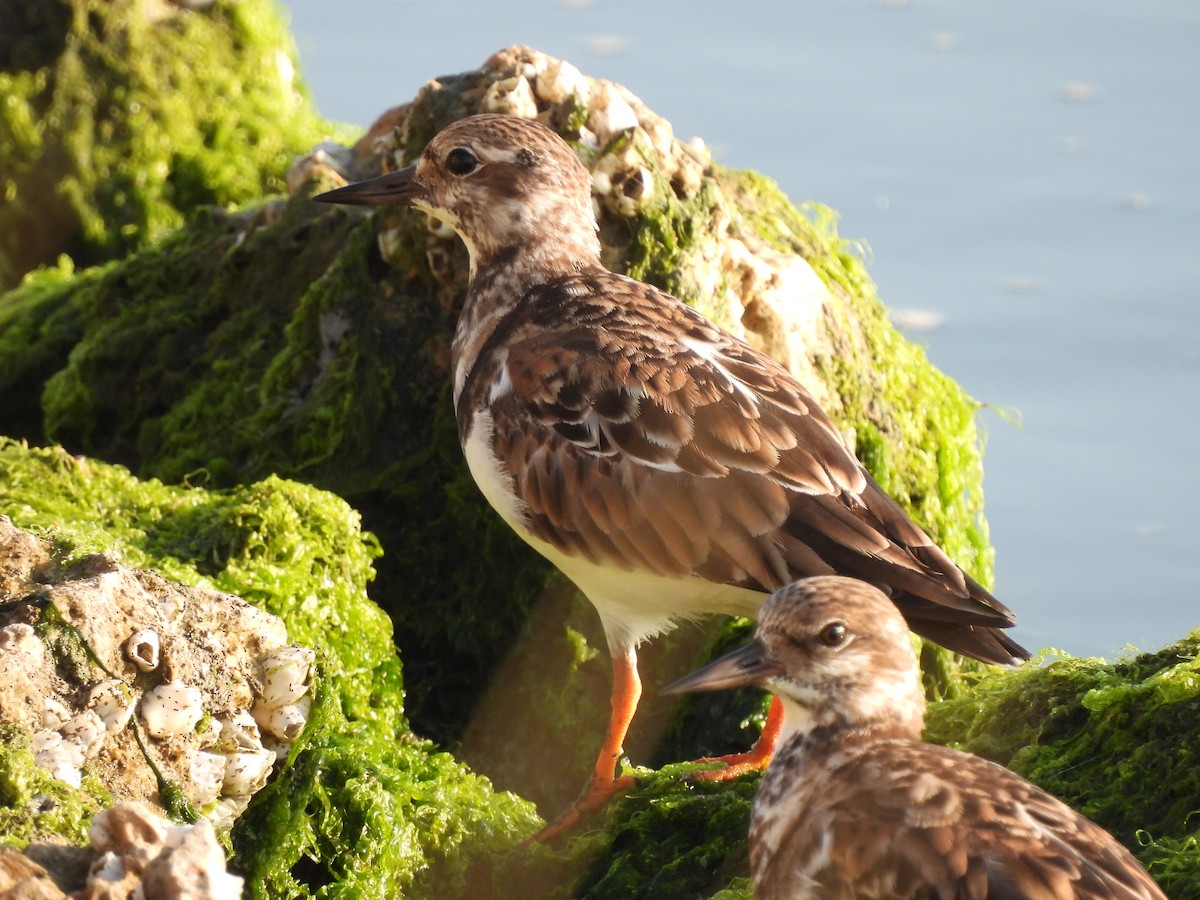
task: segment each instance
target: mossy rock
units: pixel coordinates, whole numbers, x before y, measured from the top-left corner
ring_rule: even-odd
[[[411,732],[403,715],[403,681],[388,619],[365,595],[380,548],[372,536],[361,531],[358,515],[341,499],[310,486],[274,478],[224,491],[167,486],[155,480],[138,480],[122,467],[73,457],[59,449],[35,449],[7,440],[0,442],[0,507],[19,525],[53,541],[62,565],[95,551],[115,554],[129,565],[153,569],[179,581],[235,593],[284,619],[290,639],[318,650],[319,682],[310,723],[282,768],[233,828],[233,866],[247,877],[251,896],[394,896],[411,889],[418,877],[430,894],[451,896],[446,885],[474,860],[508,850],[538,822],[531,803],[494,791],[486,780]],[[55,781],[34,765],[27,735],[5,734],[0,742],[0,823],[6,844],[53,837],[84,841],[90,817],[108,800],[102,785],[90,774],[78,790]]]
[[[1159,652],[1136,655],[1115,663],[1085,658],[1051,658],[1043,665],[987,675],[968,695],[934,705],[927,719],[927,738],[993,759],[1032,780],[1106,828],[1135,852],[1173,900],[1200,899],[1200,634],[1200,630]]]
[[[0,158],[3,162],[0,195],[0,290],[14,286],[25,272],[65,254],[80,266],[115,258],[160,239],[181,226],[190,212],[201,205],[240,206],[283,190],[283,177],[292,158],[326,137],[344,137],[349,129],[331,125],[316,115],[297,73],[296,51],[274,0],[225,0],[198,6],[136,0],[53,0],[49,2],[6,4],[0,20]]]
[[[160,243],[98,270],[42,272],[0,300],[0,400],[11,413],[3,431],[39,443],[49,440],[163,480],[227,486],[277,473],[331,490],[350,501],[387,550],[371,594],[393,618],[408,672],[410,713],[422,732],[449,742],[461,736],[480,695],[553,573],[488,510],[462,462],[447,394],[448,349],[465,262],[456,241],[431,248],[418,215],[374,215],[320,208],[306,199],[312,185],[296,197],[240,214],[198,209],[185,227]],[[798,211],[768,179],[708,164],[691,190],[676,193],[659,159],[646,158],[657,188],[651,201],[631,217],[605,217],[606,255],[615,265],[662,284],[717,315],[732,292],[719,267],[699,268],[729,240],[812,265],[828,297],[821,329],[843,337],[802,362],[827,378],[815,384],[875,475],[966,569],[986,584],[991,578],[991,553],[982,516],[981,465],[975,419],[977,404],[891,328],[860,261],[835,231],[833,214],[817,205]],[[448,79],[422,93],[405,115],[401,155],[415,155],[425,134],[473,107],[487,86],[503,78],[512,60]],[[931,651],[931,684],[937,692],[953,691],[956,681],[946,661]],[[587,608],[570,626],[584,635],[592,631]],[[607,661],[590,664],[603,683]],[[386,236],[387,264],[378,248]]]

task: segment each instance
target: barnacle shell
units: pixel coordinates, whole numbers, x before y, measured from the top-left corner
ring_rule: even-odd
[[[638,117],[630,104],[614,85],[608,82],[601,81],[597,83],[590,107],[588,126],[595,134],[601,146],[605,145],[620,132],[635,128],[639,125]]]
[[[160,640],[157,631],[147,627],[136,632],[127,641],[125,647],[126,655],[140,671],[146,672],[152,671],[158,667],[160,659]]]
[[[133,713],[136,703],[136,698],[131,688],[121,680],[109,679],[98,683],[89,691],[89,708],[95,711],[104,724],[109,733],[117,733],[126,726]]]
[[[198,689],[179,682],[167,682],[145,693],[139,705],[139,713],[146,725],[147,731],[152,737],[164,738],[183,734],[194,729],[203,715],[203,695]]]
[[[32,743],[35,761],[38,766],[46,770],[55,778],[77,788],[81,785],[81,772],[84,756],[82,747],[71,741],[65,740],[61,734],[56,731],[43,730],[35,734]]]
[[[309,648],[291,646],[279,649],[268,655],[263,662],[264,678],[260,701],[264,705],[271,707],[294,703],[307,693],[310,670],[316,654]]]
[[[582,105],[588,105],[590,90],[590,83],[574,65],[563,60],[549,59],[545,68],[537,78],[536,87],[537,96],[543,101],[553,104],[562,103],[575,96]]]
[[[519,75],[501,81],[493,82],[487,89],[481,102],[481,112],[506,114],[526,118],[535,118],[538,112],[536,100],[529,82],[525,77]]]
[[[261,704],[255,706],[254,713],[256,720],[263,731],[281,741],[292,743],[299,737],[307,720],[308,704],[297,703],[274,707],[266,707]]]
[[[265,749],[239,749],[227,755],[222,788],[222,794],[226,796],[250,796],[264,786],[276,761],[276,756],[273,751]]]
[[[60,727],[59,731],[65,742],[73,743],[79,747],[85,759],[98,751],[103,742],[107,732],[105,723],[95,711],[89,709],[74,716]]]
[[[52,696],[43,696],[43,713],[42,722],[43,728],[50,730],[56,730],[72,717],[72,712],[62,703]]]
[[[202,750],[188,750],[187,758],[190,781],[189,795],[193,802],[200,806],[205,806],[218,798],[223,786],[227,761],[223,754]]]
[[[32,626],[26,623],[13,623],[0,628],[0,652],[11,652],[38,653],[42,652],[42,643],[35,630]]]
[[[259,727],[255,719],[248,710],[239,710],[234,716],[220,723],[219,745],[223,753],[230,753],[240,749],[249,749],[256,750],[262,747]]]

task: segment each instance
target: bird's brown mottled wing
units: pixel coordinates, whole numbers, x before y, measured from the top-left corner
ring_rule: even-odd
[[[980,900],[1038,897],[1047,900],[1166,900],[1162,892],[1129,852],[1105,831],[1035,786],[993,763],[943,748],[915,743],[878,745],[830,780],[831,791],[817,807],[806,811],[772,862],[778,878],[785,879],[788,859],[817,859],[815,843],[819,837],[804,822],[825,817],[835,822],[823,874],[809,873],[832,882],[837,871],[845,893],[830,896],[913,898],[929,897]]]
[[[974,644],[994,640],[985,627],[1011,625],[1011,613],[968,579],[868,476],[813,398],[778,363],[723,333],[698,314],[645,285],[598,270],[534,289],[505,331],[503,358],[494,360],[495,371],[472,386],[480,401],[489,398],[496,432],[494,446],[528,508],[530,531],[566,552],[609,565],[670,575],[701,574],[705,579],[768,591],[804,575],[844,573],[891,586],[916,631],[926,619],[951,648],[980,655]],[[964,625],[984,626],[978,639],[954,642]],[[1000,652],[998,661],[1011,662],[1012,652]]]

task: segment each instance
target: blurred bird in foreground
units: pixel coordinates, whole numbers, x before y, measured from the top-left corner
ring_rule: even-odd
[[[756,685],[775,693],[785,709],[780,744],[754,800],[749,840],[756,898],[777,898],[989,900],[1026,897],[1041,900],[1166,900],[1163,893],[1127,849],[1101,828],[1023,778],[991,761],[921,741],[925,703],[916,659],[904,619],[883,592],[863,582],[841,577],[814,577],[780,588],[762,608],[754,641],[664,689],[668,694]]]

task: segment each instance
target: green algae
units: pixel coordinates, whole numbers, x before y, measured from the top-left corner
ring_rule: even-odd
[[[749,875],[744,849],[751,804],[758,778],[744,778],[724,785],[681,780],[695,765],[668,766],[656,772],[639,770],[642,782],[609,830],[611,846],[575,888],[574,896],[586,900],[606,900],[639,896],[655,896],[666,900],[705,897],[728,888],[733,880]]]
[[[1200,898],[1200,688],[1200,630],[1173,646],[1115,663],[1083,658],[1063,658],[985,676],[968,695],[933,705],[927,718],[927,737],[1000,762],[1037,783],[1107,829],[1135,852],[1172,898]]]
[[[112,804],[112,797],[95,776],[85,774],[78,789],[56,779],[35,763],[30,734],[14,726],[0,726],[0,844],[21,848],[34,841],[65,840],[78,844],[87,844],[90,821],[96,813]]]
[[[202,11],[132,0],[32,3],[23,39],[3,42],[0,59],[0,159],[5,161],[0,190],[0,288],[13,286],[24,272],[68,252],[82,266],[118,257],[162,238],[182,225],[189,211],[202,204],[240,206],[284,190],[283,176],[292,158],[325,138],[348,138],[349,129],[327,123],[314,113],[305,87],[296,77],[296,53],[280,10],[272,0],[220,0]]]
[[[384,896],[404,891],[420,875],[435,895],[441,891],[431,871],[449,879],[458,872],[449,857],[473,859],[508,848],[537,821],[528,803],[492,790],[489,783],[409,731],[403,713],[403,683],[387,617],[365,597],[379,543],[360,529],[358,515],[342,500],[312,487],[272,477],[222,492],[138,479],[122,467],[74,457],[61,450],[30,448],[13,440],[0,442],[0,507],[19,525],[51,538],[63,563],[103,550],[131,565],[149,567],[180,581],[236,593],[285,619],[290,639],[317,649],[320,677],[311,720],[284,767],[236,825],[232,835],[235,866],[247,876],[252,896]],[[45,792],[47,775],[31,768],[26,745],[18,739],[3,745],[0,762],[3,832],[22,840],[61,831],[78,840],[86,833],[86,820],[105,799],[53,785],[48,789],[60,812],[51,820],[32,806],[28,797]]]

